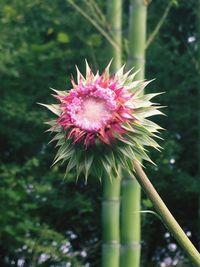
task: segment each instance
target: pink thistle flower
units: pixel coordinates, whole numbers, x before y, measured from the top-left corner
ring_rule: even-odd
[[[93,172],[100,177],[105,172],[114,176],[119,175],[120,167],[125,168],[128,172],[132,172],[132,162],[134,158],[141,160],[143,159],[151,161],[146,152],[144,146],[151,146],[159,150],[160,147],[154,139],[161,127],[147,119],[149,117],[153,115],[162,114],[159,110],[160,106],[153,103],[149,100],[160,93],[150,94],[143,94],[142,92],[149,81],[133,81],[136,73],[130,74],[131,70],[124,74],[124,65],[119,71],[112,75],[109,74],[110,63],[101,76],[98,71],[95,75],[86,63],[86,78],[83,77],[77,67],[77,83],[72,78],[72,88],[68,91],[60,91],[52,89],[56,92],[55,98],[59,100],[60,104],[46,105],[42,104],[58,116],[58,118],[48,123],[51,127],[49,131],[57,133],[52,140],[57,140],[59,148],[54,163],[68,160],[66,173],[76,166],[77,176],[83,171],[87,179],[89,172]]]
[[[130,100],[135,97],[120,82],[115,76],[111,77],[105,72],[101,75],[94,75],[91,71],[88,80],[80,79],[77,85],[73,81],[73,88],[69,91],[68,95],[59,96],[60,103],[61,114],[57,120],[57,123],[62,126],[65,130],[69,129],[67,137],[73,139],[74,143],[79,142],[83,142],[86,147],[94,143],[98,138],[102,143],[110,144],[118,136],[123,134],[126,132],[123,128],[123,124],[126,122],[130,122],[135,119],[133,115],[134,113],[134,108],[129,106]]]

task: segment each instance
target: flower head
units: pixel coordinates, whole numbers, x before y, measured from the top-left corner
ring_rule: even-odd
[[[110,175],[117,176],[121,167],[125,168],[132,173],[132,160],[136,158],[139,160],[143,159],[151,161],[145,151],[144,146],[151,146],[159,149],[157,142],[153,139],[158,131],[161,127],[146,118],[158,114],[163,114],[159,110],[160,107],[149,101],[158,94],[142,94],[143,90],[149,82],[143,81],[133,81],[136,73],[130,74],[131,70],[124,74],[124,66],[117,72],[113,75],[109,74],[110,63],[101,76],[98,72],[94,75],[86,61],[86,78],[83,77],[77,67],[77,82],[72,80],[72,88],[68,91],[58,91],[53,89],[56,93],[55,97],[61,103],[50,105],[44,105],[58,116],[55,120],[47,123],[51,125],[49,131],[57,133],[52,140],[57,140],[59,148],[55,159],[55,163],[61,160],[68,161],[67,168],[67,172],[76,167],[77,177],[81,172],[85,172],[86,179],[90,171],[101,177],[104,171]]]

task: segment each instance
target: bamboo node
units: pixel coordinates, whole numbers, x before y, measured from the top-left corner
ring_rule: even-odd
[[[122,246],[121,244],[122,249],[131,248],[135,248],[136,247],[140,248],[141,246],[142,245],[138,242],[131,241],[133,242],[129,242],[123,243],[122,241]]]

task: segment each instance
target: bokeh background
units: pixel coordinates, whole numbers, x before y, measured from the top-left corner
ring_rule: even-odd
[[[42,123],[52,116],[36,102],[51,103],[50,87],[63,90],[70,89],[70,77],[75,74],[75,64],[84,72],[85,57],[94,70],[103,69],[110,59],[105,38],[65,0],[0,0],[0,177],[0,267],[16,266],[21,267],[51,266],[59,267],[100,266],[101,224],[100,211],[101,185],[96,177],[90,177],[87,186],[81,178],[77,184],[73,172],[64,180],[64,167],[50,167],[55,154],[54,144],[47,145],[51,138],[45,131],[47,127]],[[158,97],[160,104],[168,106],[165,110],[167,117],[157,118],[158,123],[167,130],[162,133],[164,140],[159,142],[165,149],[160,153],[152,151],[152,157],[158,166],[146,165],[146,172],[172,212],[193,242],[198,246],[200,227],[200,185],[198,160],[199,148],[198,130],[199,96],[198,92],[199,68],[198,49],[200,49],[197,39],[198,19],[197,14],[200,10],[200,4],[194,0],[174,1],[161,29],[147,50],[146,57],[146,79],[157,78],[148,87],[148,92],[166,91],[166,93]],[[164,267],[171,266],[192,266],[185,260],[185,255],[156,216],[142,212],[142,267],[157,266]],[[166,9],[167,1],[155,0],[148,7],[148,36],[153,30]],[[126,61],[129,1],[125,0],[123,7],[123,60]],[[153,209],[150,201],[143,194],[141,210]],[[95,1],[104,12],[107,1]],[[84,10],[84,1],[78,1],[80,8]]]

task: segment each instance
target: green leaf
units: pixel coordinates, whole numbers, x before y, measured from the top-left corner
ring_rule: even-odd
[[[143,205],[147,208],[152,208],[153,206],[152,202],[150,201],[152,200],[147,199],[143,199],[142,204],[143,202]]]
[[[69,35],[67,33],[63,32],[59,32],[57,36],[57,41],[61,43],[69,43],[70,39]]]
[[[98,34],[93,34],[87,39],[87,43],[92,46],[100,46],[102,42],[101,36]]]

